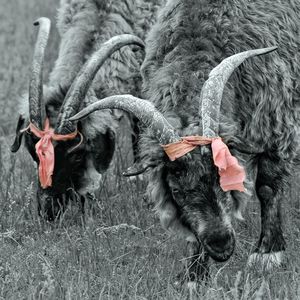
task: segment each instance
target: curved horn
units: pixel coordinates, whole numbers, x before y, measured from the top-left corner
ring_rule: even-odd
[[[50,19],[43,17],[34,22],[35,26],[41,25],[40,26],[36,43],[34,53],[32,65],[31,76],[29,90],[29,107],[30,121],[37,127],[41,129],[43,128],[45,117],[46,116],[44,103],[43,102],[43,65],[45,49],[47,45],[51,24]]]
[[[120,109],[128,112],[133,114],[147,127],[151,129],[155,137],[158,139],[159,143],[164,145],[178,141],[182,139],[176,133],[173,127],[165,118],[155,107],[151,102],[135,97],[131,95],[114,95],[116,96],[111,96],[98,101],[88,106],[81,111],[77,114],[69,119],[69,121],[77,121],[87,116],[91,113],[97,110],[106,109]]]
[[[74,124],[68,121],[67,119],[74,115],[79,111],[82,101],[85,97],[92,82],[95,76],[100,68],[109,56],[124,46],[128,45],[135,44],[141,47],[145,47],[143,41],[137,37],[129,34],[123,34],[112,38],[108,41],[104,43],[98,51],[94,53],[81,69],[71,86],[67,94],[61,109],[56,127],[55,132],[61,134],[65,134],[74,131]]]
[[[219,124],[220,109],[222,98],[224,88],[227,81],[235,69],[248,58],[255,56],[266,54],[276,50],[278,47],[270,47],[242,52],[231,56],[225,59],[216,67],[211,71],[207,80],[204,84],[201,92],[200,101],[201,105],[200,109],[202,116],[202,128],[203,132],[202,135],[208,137],[214,137],[218,136]]]

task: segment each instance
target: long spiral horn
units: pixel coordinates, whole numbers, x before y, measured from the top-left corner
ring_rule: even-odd
[[[114,52],[127,45],[135,44],[139,46],[144,48],[144,44],[142,40],[137,37],[133,35],[127,34],[123,34],[112,38],[108,41],[104,43],[98,51],[94,53],[81,69],[71,86],[67,94],[61,109],[56,127],[55,132],[59,134],[65,134],[75,131],[75,125],[71,122],[67,120],[74,115],[80,110],[83,99],[84,99],[93,80],[101,66],[103,65],[107,58],[111,56]]]
[[[116,96],[111,96],[98,101],[88,106],[74,116],[69,119],[69,121],[77,121],[98,110],[105,109],[120,109],[133,114],[135,116],[147,127],[151,129],[154,136],[156,137],[160,144],[164,145],[182,140],[176,132],[174,128],[167,120],[155,107],[151,102],[135,97],[131,95],[114,95]]]
[[[202,135],[206,137],[214,137],[218,136],[219,127],[220,109],[223,93],[225,85],[229,78],[236,68],[248,58],[269,53],[275,51],[278,47],[270,47],[259,49],[246,51],[231,56],[225,59],[217,66],[210,72],[209,77],[204,84],[202,88],[200,99],[201,106],[199,112],[202,116]]]
[[[40,26],[36,43],[34,53],[31,72],[31,76],[29,88],[29,107],[30,121],[37,127],[41,129],[43,128],[45,117],[46,116],[44,103],[43,102],[43,65],[45,50],[47,45],[51,24],[50,19],[43,17],[34,22],[34,26]]]

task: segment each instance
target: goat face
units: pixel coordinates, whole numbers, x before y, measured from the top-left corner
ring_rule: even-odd
[[[60,141],[55,143],[54,148],[54,153],[55,161],[51,187],[43,188],[39,183],[37,193],[37,202],[40,215],[51,221],[58,217],[60,213],[65,207],[70,200],[81,201],[83,196],[76,192],[81,188],[80,179],[87,169],[87,153],[85,149],[85,142],[76,148],[76,147],[80,142],[80,138],[76,137],[73,141]],[[25,137],[25,145],[32,157],[39,167],[39,162],[40,163],[35,151],[35,147],[38,140],[36,136],[29,132],[26,132]]]
[[[231,225],[231,214],[233,207],[229,193],[222,190],[219,183],[219,176],[216,168],[213,163],[211,153],[208,147],[194,150],[192,153],[173,162],[167,161],[165,165],[162,178],[165,178],[166,191],[171,199],[170,204],[173,204],[176,212],[176,216],[184,226],[188,228],[198,241],[201,241],[209,255],[214,259],[218,261],[224,261],[228,259],[234,251],[235,241],[234,231]],[[170,225],[173,220],[167,221]],[[164,215],[163,208],[161,214]],[[166,220],[161,220],[163,224]]]
[[[207,81],[203,86],[199,100],[199,120],[203,124],[199,130],[200,136],[192,136],[180,137],[177,131],[164,116],[151,102],[128,95],[113,96],[99,101],[87,107],[70,119],[70,121],[77,121],[95,111],[100,109],[117,108],[133,113],[147,128],[146,136],[141,140],[142,154],[142,165],[131,167],[126,175],[136,175],[154,166],[153,172],[150,177],[148,189],[153,199],[158,203],[157,208],[160,214],[163,225],[169,229],[178,228],[184,229],[185,233],[191,232],[198,241],[202,243],[211,257],[219,261],[226,261],[234,251],[235,239],[234,231],[231,226],[231,212],[235,212],[234,202],[228,191],[233,190],[244,191],[243,182],[245,178],[244,170],[230,153],[226,146],[218,135],[219,131],[220,109],[223,92],[226,82],[232,73],[245,59],[274,51],[276,47],[246,51],[232,56],[224,60],[212,70]],[[225,178],[229,174],[229,187],[225,187]],[[162,156],[161,146],[163,147],[168,158]],[[216,158],[222,153],[221,165]],[[176,106],[171,113],[176,113]],[[226,159],[230,157],[230,164]],[[230,166],[235,167],[230,170]]]
[[[40,183],[38,184],[37,199],[39,214],[51,221],[56,219],[70,200],[83,204],[85,194],[94,191],[99,185],[101,173],[107,169],[113,157],[115,145],[115,134],[112,128],[107,127],[100,131],[92,138],[85,135],[81,138],[78,134],[74,139],[67,141],[53,141],[55,162],[52,177],[52,184],[46,188],[43,188]],[[30,130],[22,131],[21,124],[28,124],[28,122],[20,116],[19,120],[15,142],[12,148],[14,152],[18,150],[21,145],[22,135],[24,138],[24,145],[39,169],[40,162],[35,148],[39,140]],[[78,132],[83,132],[80,121],[77,125]]]

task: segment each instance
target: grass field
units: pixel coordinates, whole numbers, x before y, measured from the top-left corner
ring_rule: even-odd
[[[245,216],[246,221],[235,224],[237,235],[237,245],[235,253],[228,262],[221,264],[212,263],[211,276],[207,283],[200,285],[197,291],[192,292],[183,286],[175,285],[176,275],[184,264],[185,242],[177,239],[162,230],[157,219],[152,210],[153,205],[144,197],[145,183],[141,179],[132,180],[124,179],[119,175],[126,166],[126,160],[118,150],[114,160],[114,168],[103,178],[102,187],[97,194],[97,200],[88,204],[84,218],[75,204],[70,205],[62,218],[53,225],[38,218],[35,199],[36,171],[28,154],[23,150],[14,155],[9,152],[17,116],[16,101],[27,88],[29,70],[35,38],[32,22],[40,16],[48,16],[55,24],[55,14],[59,1],[19,0],[1,1],[0,20],[0,219],[0,299],[256,299],[300,299],[300,208],[298,178],[294,179],[293,188],[289,191],[284,203],[285,236],[288,244],[284,266],[269,272],[263,271],[259,265],[250,268],[246,266],[247,259],[254,247],[259,234],[259,206],[255,199],[250,202]],[[53,25],[45,66],[45,78],[57,56],[58,36]]]

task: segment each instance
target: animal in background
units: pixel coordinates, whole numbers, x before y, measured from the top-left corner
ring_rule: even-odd
[[[136,3],[132,2],[131,6],[125,6],[122,1],[107,2],[92,0],[81,1],[77,0],[62,1],[58,16],[58,28],[61,38],[58,57],[50,74],[48,85],[43,85],[42,73],[43,69],[43,61],[50,29],[50,21],[44,17],[35,22],[40,28],[36,44],[31,76],[29,94],[21,98],[22,113],[18,122],[15,141],[12,147],[13,152],[18,151],[24,135],[25,145],[34,160],[39,166],[39,183],[37,193],[39,212],[49,220],[54,220],[71,198],[83,204],[86,198],[99,186],[101,174],[108,168],[113,157],[115,146],[115,132],[118,122],[111,112],[102,112],[74,126],[65,120],[84,106],[97,100],[96,97],[128,91],[133,92],[138,90],[138,77],[143,51],[138,49],[143,47],[143,42],[137,37],[131,35],[135,30],[142,38],[147,25],[156,10],[151,6],[155,1],[149,2],[149,7],[139,6],[140,12],[139,18],[145,17],[146,21],[142,28],[124,16],[135,17],[126,10],[134,10],[137,14]],[[43,153],[43,146],[47,143],[47,154]],[[124,47],[127,45],[137,45],[138,47]],[[35,149],[41,138],[38,151]],[[50,144],[49,139],[54,140]]]

